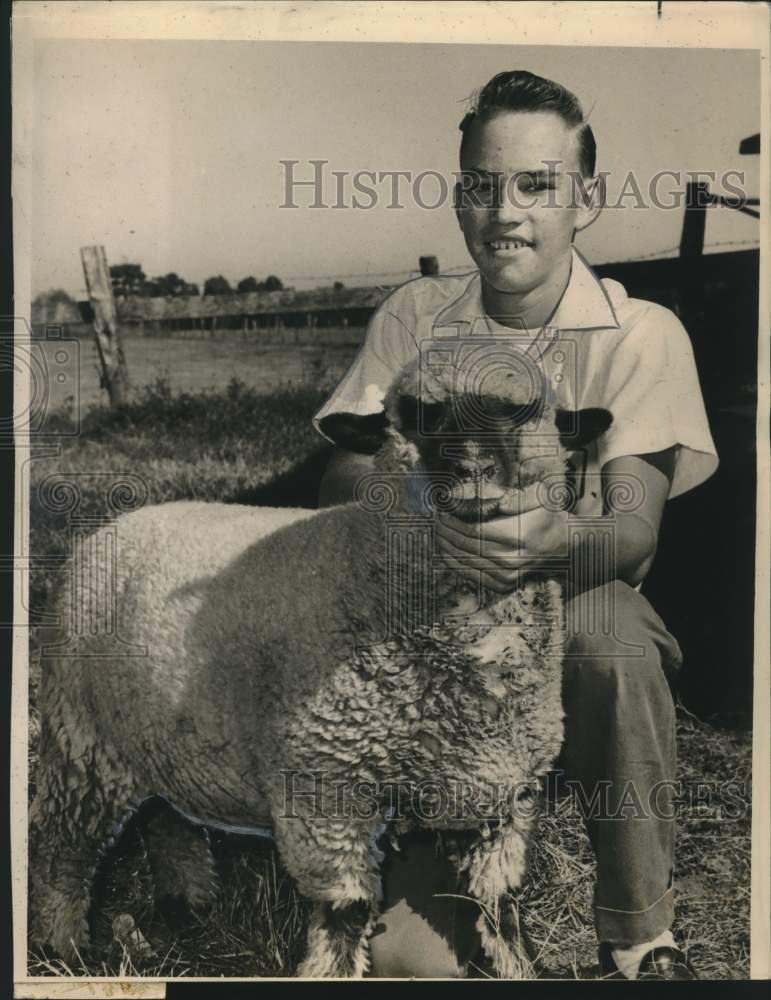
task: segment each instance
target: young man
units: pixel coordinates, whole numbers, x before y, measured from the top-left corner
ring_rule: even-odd
[[[602,976],[685,980],[697,977],[672,938],[674,825],[671,786],[675,779],[674,709],[670,686],[681,664],[680,647],[638,589],[653,561],[664,501],[702,483],[717,466],[688,335],[673,313],[653,303],[628,298],[621,284],[599,280],[572,246],[575,235],[598,217],[601,198],[595,175],[595,140],[576,97],[557,84],[516,70],[493,77],[461,124],[461,181],[456,191],[457,217],[478,271],[459,277],[423,277],[396,289],[373,316],[360,355],[314,422],[333,412],[375,413],[396,372],[436,337],[487,337],[492,344],[502,338],[537,362],[561,407],[603,407],[613,413],[613,427],[585,451],[580,495],[571,513],[536,508],[474,526],[443,516],[435,531],[442,554],[462,572],[481,575],[486,586],[504,593],[546,560],[569,553],[582,579],[571,578],[566,611],[569,641],[564,670],[565,739],[559,767],[582,788],[585,804],[599,788],[608,791],[601,814],[589,812],[587,828],[598,862],[595,909]],[[371,943],[375,976],[462,976],[474,952],[473,911],[437,894],[457,892],[450,867],[424,842],[416,841],[386,869],[384,911]],[[350,501],[357,478],[370,469],[372,460],[335,448],[322,484],[321,504]],[[602,565],[589,557],[599,529],[612,526],[614,558]],[[611,628],[596,627],[597,609],[612,608]]]

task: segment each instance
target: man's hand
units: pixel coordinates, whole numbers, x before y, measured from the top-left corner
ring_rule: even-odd
[[[481,578],[484,586],[501,593],[506,593],[516,588],[523,575],[539,568],[550,558],[566,556],[568,543],[568,513],[564,511],[553,511],[540,506],[520,514],[500,517],[481,523],[467,523],[447,515],[437,517],[436,534],[438,546],[450,566],[473,580]]]
[[[516,589],[523,575],[539,568],[547,559],[568,556],[568,527],[571,515],[537,506],[515,515],[499,517],[483,523],[465,523],[447,515],[436,518],[436,535],[438,547],[452,568],[475,581],[481,577],[484,586],[502,594]],[[669,448],[661,452],[613,459],[603,469],[605,500],[602,520],[614,525],[613,563],[601,569],[593,559],[584,567],[602,575],[592,580],[583,573],[580,586],[597,586],[609,579],[620,579],[634,587],[643,580],[655,555],[661,518],[674,473],[675,448]],[[583,546],[596,544],[596,526],[573,522],[571,561]],[[616,485],[626,488],[632,482],[639,499],[634,509],[617,509],[613,499]]]

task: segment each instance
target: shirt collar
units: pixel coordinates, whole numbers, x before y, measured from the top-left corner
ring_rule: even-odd
[[[566,289],[548,326],[569,330],[609,328],[618,329],[619,323],[607,292],[588,263],[576,249],[572,248],[571,274]],[[435,316],[434,327],[441,327],[465,323],[471,326],[485,315],[482,299],[480,274],[477,270],[466,284],[462,292]]]

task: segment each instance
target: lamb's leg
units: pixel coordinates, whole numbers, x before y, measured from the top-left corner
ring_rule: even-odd
[[[88,915],[92,879],[101,854],[112,839],[118,836],[138,801],[132,778],[104,748],[72,743],[61,730],[44,723],[41,739],[41,753],[35,800],[30,811],[29,852],[29,937],[32,944],[51,947],[65,960],[74,960],[89,947]]]
[[[485,953],[500,978],[511,979],[533,978],[532,960],[528,954],[526,938],[520,928],[516,903],[511,893],[520,887],[526,873],[528,849],[535,817],[516,817],[509,820],[487,839],[482,839],[472,848],[464,866],[467,872],[469,894],[478,900],[482,910],[477,924]]]
[[[373,926],[381,896],[380,865],[383,856],[375,844],[376,825],[347,820],[324,820],[295,816],[276,819],[275,827],[277,845],[287,869],[296,880],[301,893],[314,901],[309,930],[306,955],[296,973],[301,977],[359,978],[367,971],[369,964],[367,937]]]
[[[197,911],[211,904],[218,889],[218,884],[206,829],[195,827],[181,816],[165,801],[161,800],[152,805],[142,818],[142,834],[154,883],[156,903],[166,916],[173,918],[178,916],[180,910]]]
[[[297,970],[297,976],[319,978],[361,978],[369,967],[367,937],[374,923],[375,911],[373,902],[365,899],[351,901],[329,902],[316,902],[311,915],[306,956]]]

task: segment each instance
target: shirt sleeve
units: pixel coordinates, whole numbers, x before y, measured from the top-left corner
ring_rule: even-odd
[[[613,415],[613,425],[598,441],[599,469],[614,458],[657,452],[672,447],[676,448],[675,467],[669,497],[673,498],[695,487],[711,476],[718,467],[718,457],[709,427],[690,339],[679,319],[668,309],[652,303],[646,312],[618,345],[607,371],[607,382],[603,392],[603,404]]]
[[[331,396],[313,418],[313,426],[322,434],[319,423],[322,418],[334,413],[346,412],[365,415],[382,411],[385,394],[396,376],[406,363],[418,354],[417,342],[414,332],[414,309],[410,309],[405,288],[398,290],[386,299],[371,317],[363,344],[349,369]]]

